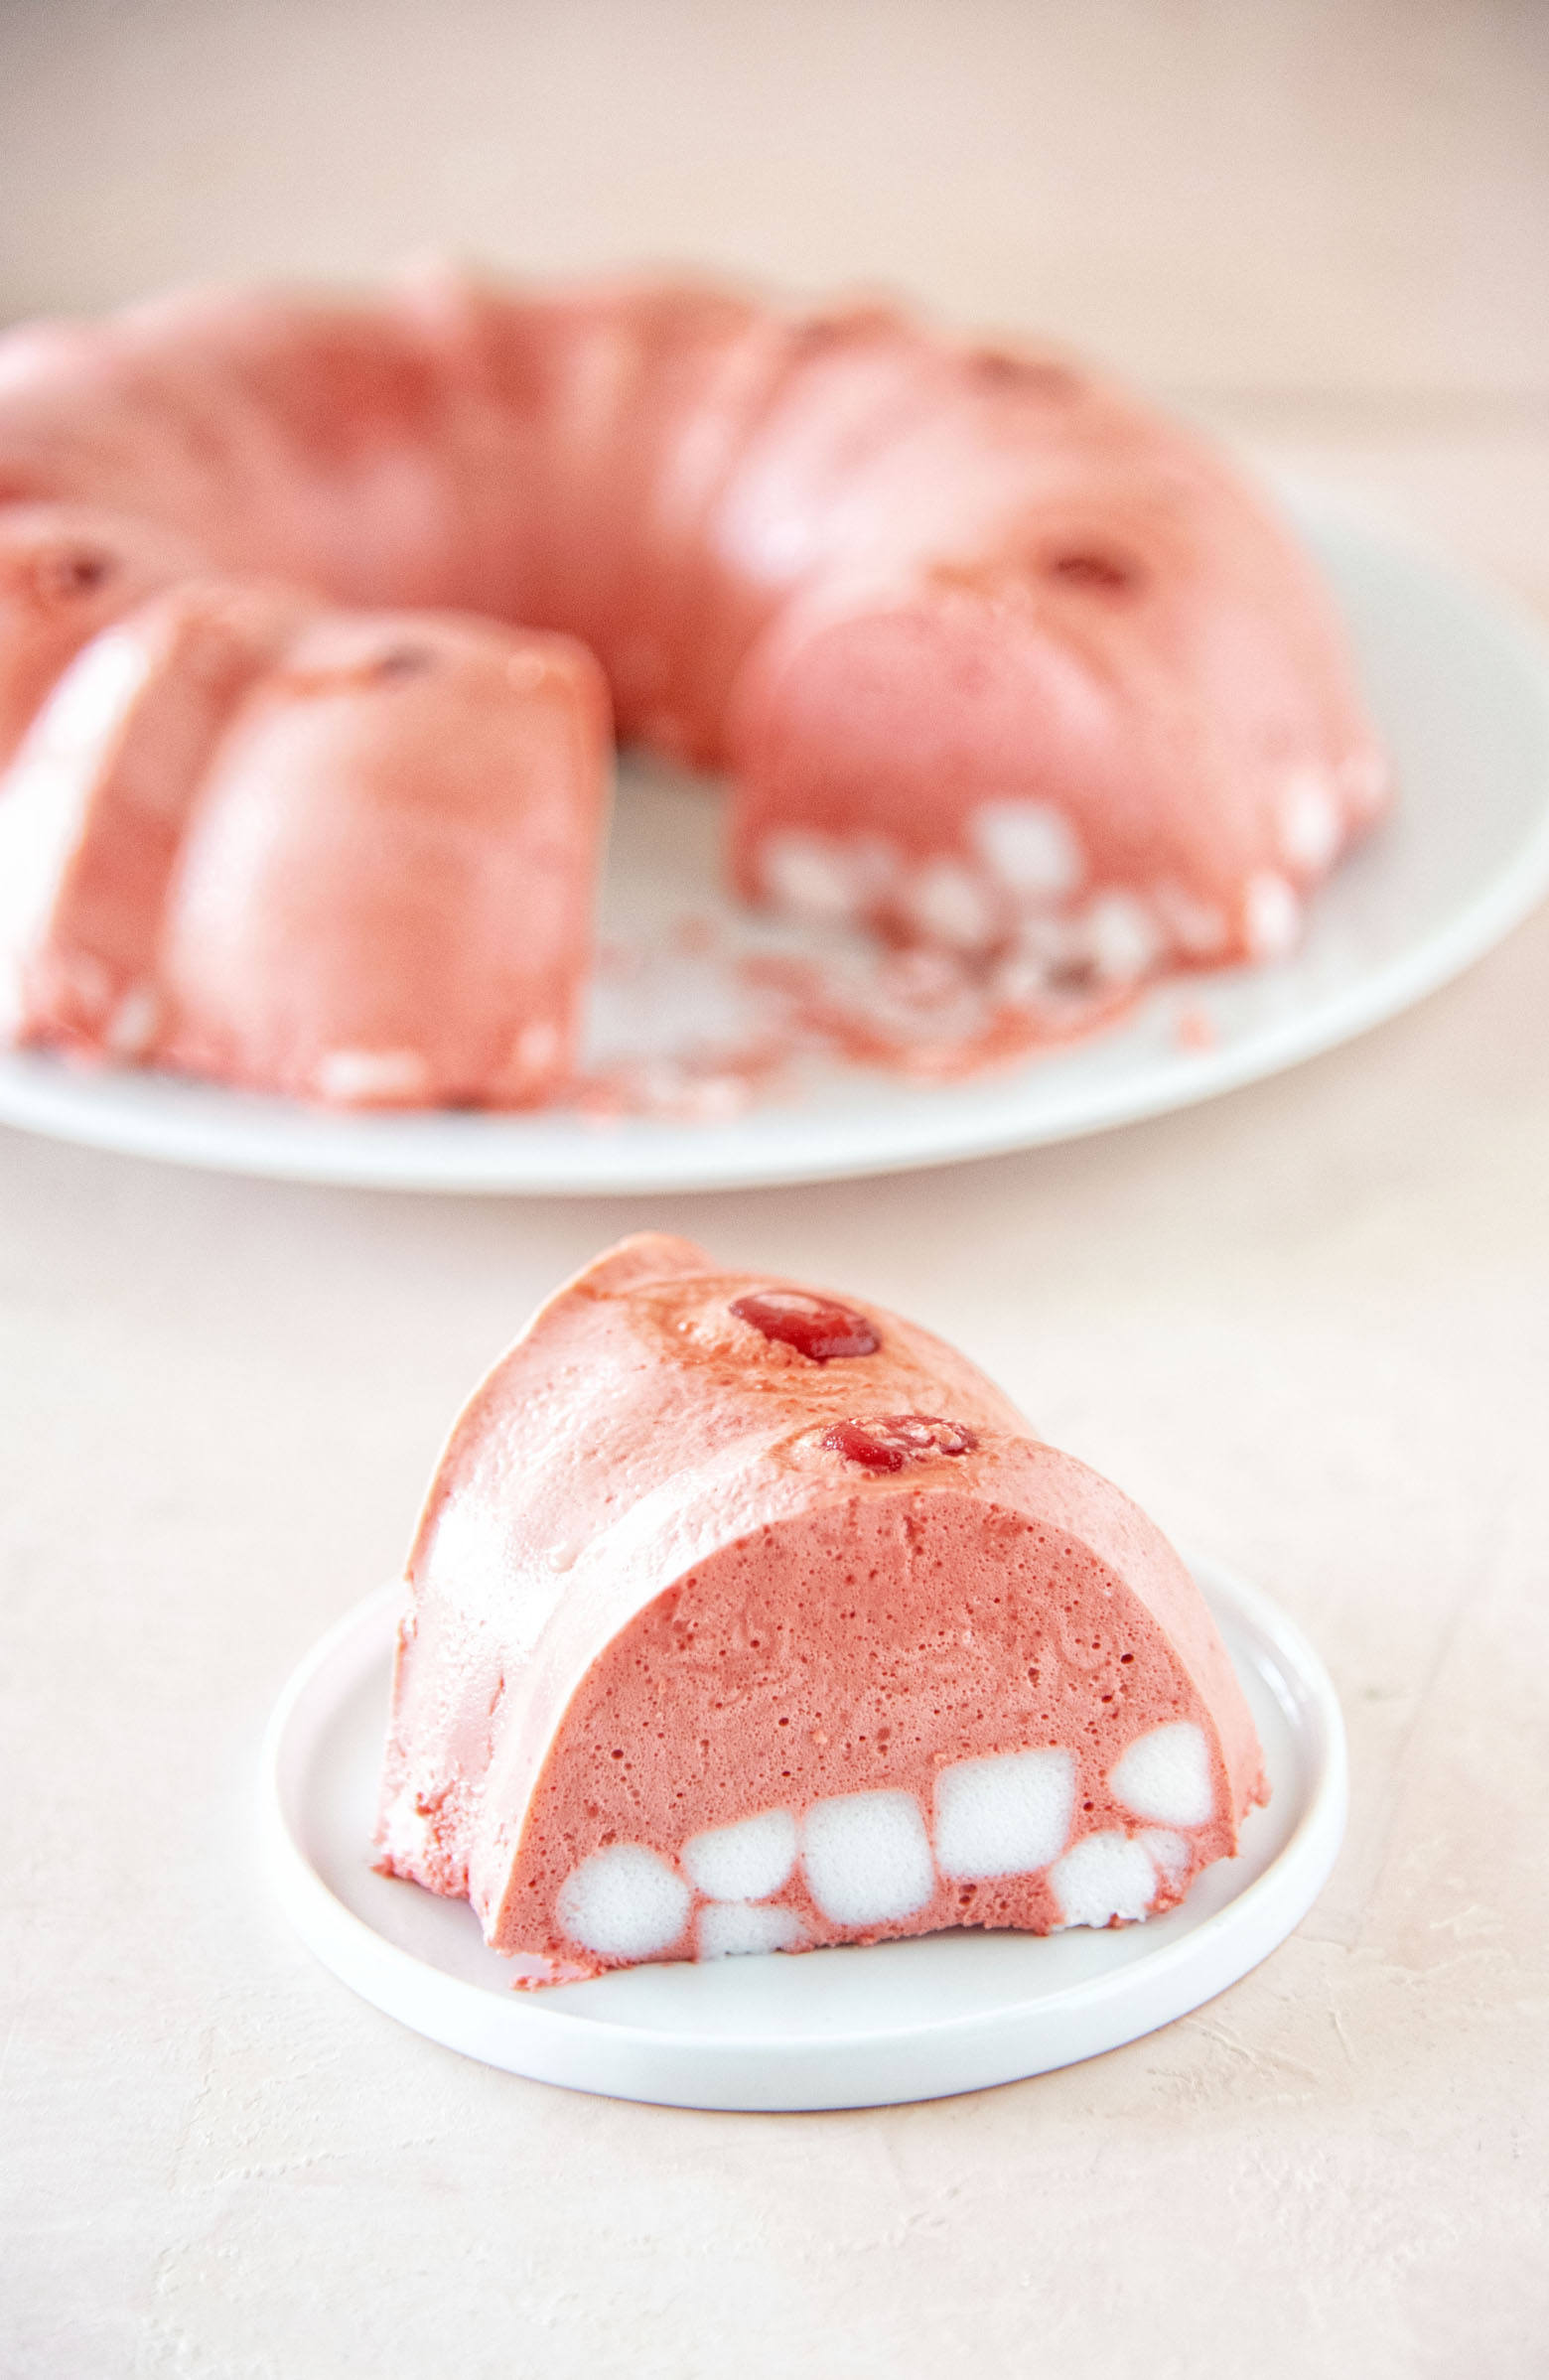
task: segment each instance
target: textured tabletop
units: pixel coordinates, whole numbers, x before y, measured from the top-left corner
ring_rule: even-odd
[[[0,1134],[0,1750],[7,1789],[0,1857],[0,2373],[4,2380],[571,2380],[1040,2374],[1040,2380],[1283,2380],[1549,2374],[1549,913],[1455,985],[1347,1050],[1196,1111],[1075,1145],[935,1174],[753,1195],[533,1202],[373,1196],[206,1178]],[[1320,1905],[1264,1967],[1191,2019],[1085,2066],[950,2103],[769,2119],[659,2111],[532,2086],[438,2050],[350,1996],[289,1935],[255,1876],[251,1800],[258,1736],[283,1678],[325,1625],[395,1567],[455,1405],[543,1292],[612,1237],[648,1225],[898,1307],[958,1342],[1016,1395],[1045,1433],[1118,1478],[1170,1531],[1262,1585],[1306,1625],[1336,1675],[1352,1738],[1348,1847]],[[1255,452],[1450,545],[1549,614],[1549,143],[1544,132],[1549,17],[1529,5],[1032,5],[407,2],[28,7],[0,8],[0,315],[106,302],[168,279],[224,270],[365,271],[426,237],[528,267],[684,256],[810,284],[891,282],[963,319],[1052,327],[1185,402]]]

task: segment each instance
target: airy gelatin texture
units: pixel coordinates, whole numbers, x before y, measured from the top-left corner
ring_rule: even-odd
[[[732,875],[746,899],[1057,976],[1124,986],[1163,966],[1279,955],[1296,940],[1307,895],[1387,802],[1387,775],[1325,593],[1296,541],[1205,442],[1065,356],[942,338],[886,305],[803,313],[715,288],[646,281],[532,291],[435,272],[353,301],[260,288],[178,295],[95,322],[32,324],[0,337],[0,814],[26,785],[30,820],[0,864],[27,882],[0,956],[12,1037],[102,1058],[136,1056],[332,1101],[526,1103],[562,1081],[588,931],[606,770],[603,679],[621,734],[732,776]],[[77,837],[123,796],[100,782],[114,701],[134,710],[122,734],[179,752],[162,805],[202,846],[165,884],[176,979],[119,989],[114,956],[55,914]],[[308,657],[256,629],[213,720],[204,631],[170,635],[167,606],[208,607],[214,587],[227,608],[312,607]],[[513,876],[508,937],[530,948],[487,1006],[472,997],[459,946],[484,947]],[[263,851],[238,958],[219,964],[235,872]],[[46,720],[65,705],[101,714],[73,764]],[[370,954],[397,933],[410,951],[396,1004]],[[154,729],[127,686],[155,644]],[[99,922],[103,942],[155,940],[150,921]],[[49,743],[53,805],[36,792],[35,730]],[[415,685],[385,665],[397,651],[430,656]],[[59,1010],[50,985],[111,978]],[[292,979],[283,991],[252,973],[278,962]]]
[[[1198,1591],[1161,1534],[1115,1487],[1036,1437],[1000,1392],[957,1353],[893,1314],[759,1276],[722,1274],[690,1243],[646,1234],[606,1254],[557,1294],[478,1392],[452,1433],[410,1559],[377,1836],[385,1871],[472,1901],[490,1942],[532,1984],[657,1959],[798,1949],[973,1924],[1034,1930],[1128,1921],[1177,1903],[1202,1866],[1235,1852],[1240,1819],[1267,1791],[1250,1713]],[[863,1346],[864,1353],[803,1352],[789,1319],[806,1307],[815,1347]]]

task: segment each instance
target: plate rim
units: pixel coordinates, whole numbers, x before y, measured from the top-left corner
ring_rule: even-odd
[[[499,1996],[433,1965],[382,1934],[335,1894],[301,1840],[289,1772],[310,1757],[328,1723],[308,1719],[338,1671],[326,1708],[336,1711],[365,1667],[381,1657],[402,1601],[400,1581],[381,1586],[335,1620],[292,1671],[272,1711],[259,1757],[257,1822],[260,1864],[279,1906],[307,1948],[357,1996],[425,2037],[500,2070],[597,2094],[650,2103],[760,2113],[890,2104],[983,2088],[1074,2063],[1152,2031],[1204,2004],[1260,1963],[1299,1925],[1327,1881],[1342,1840],[1347,1806],[1347,1751],[1342,1713],[1327,1668],[1299,1625],[1265,1594],[1211,1559],[1185,1557],[1213,1611],[1223,1606],[1268,1647],[1293,1703],[1286,1711],[1304,1746],[1309,1769],[1306,1803],[1281,1849],[1225,1905],[1145,1956],[1048,1994],[938,2019],[810,2037],[795,2034],[698,2033],[583,2017],[545,2004],[542,1994]],[[971,2051],[977,2045],[990,2052],[989,2067],[975,2078],[928,2081],[919,2087],[841,2090],[801,2082],[799,2070],[861,2055],[876,2065],[891,2053]],[[992,2036],[1033,2023],[1057,2031],[1063,2019],[1101,2020],[1106,2013],[1121,2021],[1088,2045],[1028,2063],[993,2055]],[[559,2072],[566,2045],[595,2054],[602,2068],[652,2061],[666,2071],[642,2079]],[[446,2016],[438,2023],[404,2009],[403,1999],[425,1991],[426,1977]],[[497,2030],[523,2054],[521,2063],[472,2038]],[[751,2063],[775,2068],[772,2083],[755,2090],[737,2074]],[[674,2083],[670,2068],[686,2059],[707,2069],[698,2084]],[[1122,2007],[1149,1993],[1156,2004],[1148,2013]]]

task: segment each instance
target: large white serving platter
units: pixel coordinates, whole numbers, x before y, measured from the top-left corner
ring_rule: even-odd
[[[1367,697],[1398,761],[1401,809],[1317,901],[1305,945],[1288,963],[1164,985],[1124,1027],[1057,1054],[968,1082],[929,1087],[834,1064],[806,1076],[799,1097],[719,1121],[627,1120],[603,1127],[566,1112],[514,1117],[457,1113],[348,1118],[144,1072],[82,1073],[45,1056],[0,1056],[0,1120],[96,1146],[204,1167],[320,1182],[443,1191],[613,1192],[766,1185],[894,1171],[1066,1139],[1188,1105],[1309,1058],[1396,1014],[1469,966],[1525,914],[1549,887],[1549,667],[1532,622],[1436,559],[1369,527],[1302,508],[1303,525],[1322,558],[1352,631]],[[731,941],[756,930],[721,896],[716,801],[634,763],[624,772],[605,896],[605,923],[634,943],[664,940],[684,913],[718,914]],[[715,986],[678,995],[700,1003],[693,1028],[716,1032]],[[1184,1010],[1209,1020],[1210,1046],[1178,1030]]]
[[[505,1964],[486,1947],[470,1908],[373,1873],[369,1850],[399,1588],[383,1589],[346,1616],[299,1666],[273,1715],[262,1757],[260,1824],[263,1862],[284,1909],[317,1957],[366,2000],[432,2039],[507,2071],[604,2095],[706,2109],[785,2111],[884,2104],[959,2093],[1029,2076],[1117,2047],[1200,2006],[1255,1966],[1292,1932],[1326,1881],[1343,1833],[1346,1792],[1344,1734],[1338,1702],[1321,1662],[1299,1630],[1268,1600],[1213,1566],[1197,1560],[1195,1568],[1255,1713],[1272,1787],[1271,1803],[1246,1821],[1239,1858],[1205,1871],[1181,1908],[1143,1925],[1047,1937],[963,1930],[870,1947],[647,1967],[534,1994],[514,1990]]]

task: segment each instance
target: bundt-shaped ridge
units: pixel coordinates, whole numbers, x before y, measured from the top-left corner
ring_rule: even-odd
[[[617,283],[538,292],[425,272],[357,301],[258,289],[170,297],[97,322],[33,325],[0,339],[0,765],[9,757],[0,844],[30,853],[27,899],[4,893],[14,1034],[333,1099],[373,1078],[384,1098],[523,1100],[551,1092],[569,1060],[602,795],[597,660],[623,734],[731,774],[733,876],[746,899],[1120,983],[1162,965],[1276,954],[1295,940],[1304,898],[1384,801],[1386,775],[1322,590],[1296,543],[1203,442],[1063,357],[940,339],[886,305],[802,316],[698,285]],[[156,872],[165,914],[134,929],[170,977],[70,1007],[37,986],[119,962],[90,943],[79,903],[43,866],[88,820],[97,878],[130,839],[127,781],[163,744],[182,753],[156,796],[163,832],[196,844]],[[293,634],[364,656],[330,710],[274,623],[308,619]],[[64,784],[59,704],[70,721],[97,704],[100,742],[48,825],[41,776]],[[152,1000],[179,1020],[149,1037],[101,1022]],[[546,1069],[494,1053],[522,1042],[560,1052]],[[399,647],[432,656],[418,672],[380,666]],[[391,998],[382,953],[395,935],[404,960]],[[543,843],[542,866],[510,860],[526,833]],[[493,967],[504,1007],[468,989]],[[482,879],[471,837],[501,848]]]

